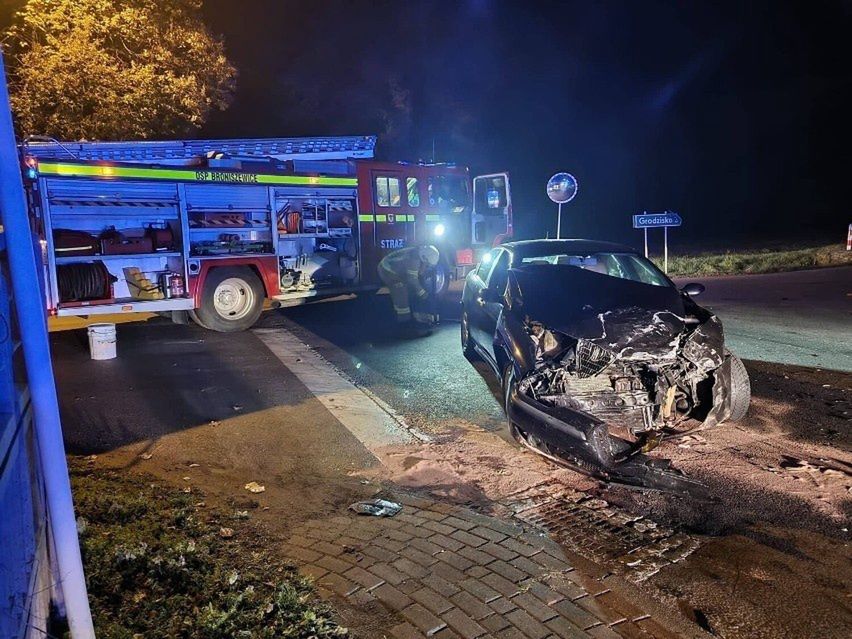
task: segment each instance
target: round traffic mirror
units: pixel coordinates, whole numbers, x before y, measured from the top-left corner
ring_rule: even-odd
[[[546,189],[548,197],[554,202],[558,204],[566,203],[570,201],[576,196],[578,189],[578,184],[573,175],[565,172],[561,172],[554,175],[549,179]]]

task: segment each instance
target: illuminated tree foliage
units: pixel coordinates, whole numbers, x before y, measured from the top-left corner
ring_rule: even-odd
[[[232,99],[237,72],[225,56],[223,43],[201,22],[201,0],[30,0],[17,15],[4,40],[11,77],[12,105],[21,134],[41,134],[63,139],[138,139],[189,133],[203,124],[213,109],[225,109]]]

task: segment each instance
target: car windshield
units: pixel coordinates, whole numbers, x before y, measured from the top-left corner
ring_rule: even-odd
[[[526,255],[522,257],[521,264],[533,264],[570,266],[612,277],[629,280],[655,286],[671,287],[670,282],[661,271],[654,266],[650,261],[636,254],[604,252],[588,254],[574,254],[561,252],[538,255]]]

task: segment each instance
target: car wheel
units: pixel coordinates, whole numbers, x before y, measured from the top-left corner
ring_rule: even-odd
[[[521,435],[511,419],[509,411],[512,387],[515,385],[515,379],[514,366],[510,364],[505,367],[502,379],[503,402],[503,406],[506,416],[506,420],[508,433],[512,440],[519,443]]]
[[[739,357],[733,353],[729,351],[728,354],[730,358],[730,414],[729,421],[735,422],[741,420],[746,414],[750,404],[751,394],[750,381],[747,370]]]
[[[465,356],[470,356],[474,354],[474,347],[470,335],[469,320],[467,312],[463,310],[460,325],[461,345]]]
[[[242,267],[212,269],[205,278],[200,307],[192,315],[193,319],[203,327],[220,332],[235,332],[248,329],[256,322],[262,311],[265,294],[261,281],[251,269]]]

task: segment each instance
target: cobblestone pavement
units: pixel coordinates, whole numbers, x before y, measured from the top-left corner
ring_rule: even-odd
[[[605,563],[610,570],[635,583],[642,583],[666,566],[683,560],[700,547],[702,538],[662,526],[642,516],[632,515],[612,506],[606,501],[592,497],[585,493],[567,488],[562,483],[548,481],[513,495],[501,502],[520,520],[544,530],[556,541],[580,555],[594,561]]]
[[[558,543],[531,530],[454,505],[396,493],[390,497],[405,505],[403,512],[392,518],[367,517],[350,514],[309,521],[295,529],[283,550],[305,576],[312,577],[324,598],[341,597],[350,604],[369,611],[378,605],[397,619],[385,635],[399,639],[434,637],[441,639],[532,639],[586,637],[651,637],[668,638],[678,636],[640,607],[570,565]]]

